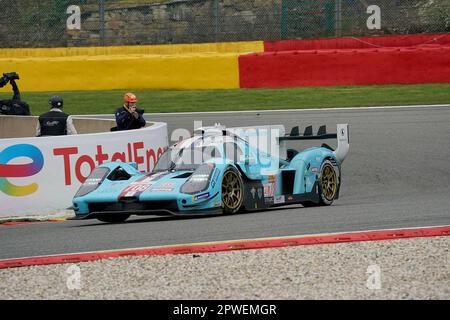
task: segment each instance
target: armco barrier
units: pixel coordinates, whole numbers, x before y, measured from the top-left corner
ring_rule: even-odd
[[[419,48],[394,48],[346,50],[321,50],[299,51],[278,52],[244,55],[239,58],[240,72],[240,84],[242,88],[277,88],[303,86],[367,85],[388,84],[450,83],[450,46],[434,46]]]
[[[97,129],[106,129],[107,132],[55,137],[38,137],[0,139],[0,218],[58,213],[71,206],[71,200],[81,184],[95,166],[108,161],[123,161],[136,162],[140,171],[150,171],[161,154],[168,145],[167,123],[151,123],[148,127],[137,130],[114,132],[109,132],[110,128],[115,125],[113,121],[104,120],[98,122]],[[77,130],[81,133],[94,131],[92,120],[74,119]],[[20,122],[20,118],[0,116],[0,133],[8,129],[6,124],[10,120]],[[37,119],[33,117],[22,118],[22,127],[32,128],[33,134]],[[20,134],[25,135],[28,129],[24,129]]]
[[[423,34],[392,36],[379,36],[357,37],[350,37],[326,39],[308,40],[294,40],[268,41],[264,42],[264,51],[267,52],[284,51],[307,50],[347,49],[363,49],[389,47],[409,47],[416,46],[439,45],[450,45],[450,33],[444,34]]]

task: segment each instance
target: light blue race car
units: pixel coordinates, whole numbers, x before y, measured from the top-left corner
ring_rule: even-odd
[[[261,127],[254,130],[246,130],[226,129],[219,125],[212,127],[198,129],[193,136],[168,148],[158,161],[151,173],[139,172],[136,163],[113,162],[104,164],[94,169],[75,195],[73,202],[76,219],[97,219],[104,222],[115,223],[123,222],[132,215],[161,215],[194,216],[220,214],[232,214],[242,211],[262,210],[267,208],[295,204],[306,206],[330,205],[338,198],[341,185],[341,166],[349,151],[349,138],[348,125],[337,125],[337,134],[328,134],[324,125],[315,136],[311,127],[306,128],[303,135],[299,135],[299,127],[294,128],[289,135],[284,135],[284,126],[281,135],[278,129],[276,139],[269,137],[274,130],[261,132]],[[290,140],[323,140],[326,139],[338,139],[336,150],[325,144],[299,152],[295,150],[286,150],[286,142]],[[275,141],[274,148],[261,147],[261,141]]]

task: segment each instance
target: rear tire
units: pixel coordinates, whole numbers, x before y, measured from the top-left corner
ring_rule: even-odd
[[[305,207],[330,206],[334,201],[337,195],[338,191],[338,176],[331,161],[325,160],[321,167],[320,174],[318,179],[319,191],[319,204],[311,201],[303,202],[301,204]]]
[[[97,220],[108,223],[121,223],[127,220],[130,216],[129,214],[110,214],[112,215],[108,215],[97,217]]]
[[[334,201],[338,193],[338,175],[331,161],[325,160],[322,165],[319,177],[319,189],[320,205],[325,206],[330,206]]]

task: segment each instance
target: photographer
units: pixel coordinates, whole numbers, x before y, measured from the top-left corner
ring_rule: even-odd
[[[136,104],[138,100],[136,96],[132,93],[127,93],[124,97],[124,106],[116,110],[115,115],[117,126],[117,131],[138,129],[145,126],[146,122],[143,116],[144,110],[137,108]]]
[[[30,115],[29,105],[25,102],[21,101],[20,93],[19,89],[15,80],[20,80],[19,76],[15,71],[10,73],[4,73],[0,80],[0,88],[4,87],[9,83],[11,84],[13,91],[13,98],[10,100],[0,100],[0,108],[1,114],[8,115]]]

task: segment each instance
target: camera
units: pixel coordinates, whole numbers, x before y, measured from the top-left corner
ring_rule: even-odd
[[[18,74],[15,72],[12,72],[8,73],[3,73],[3,77],[9,81],[14,80],[18,80],[20,79],[19,74]]]
[[[9,81],[14,80],[18,80],[20,79],[18,74],[15,72],[11,72],[9,73],[3,73],[3,77],[0,77],[0,87],[2,87],[6,85]]]

